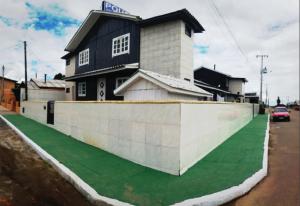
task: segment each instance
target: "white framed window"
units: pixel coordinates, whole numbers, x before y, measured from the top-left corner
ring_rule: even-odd
[[[114,57],[120,55],[125,54],[130,52],[130,33],[127,33],[127,34],[114,38],[113,37],[112,44],[112,57]]]
[[[129,79],[128,77],[118,77],[120,78],[116,78],[116,88],[117,88],[123,84],[123,83]]]
[[[89,64],[89,49],[86,49],[82,51],[79,53],[79,58],[78,62],[79,66],[83,66],[84,65]]]
[[[79,82],[78,85],[78,95],[79,97],[83,97],[86,96],[86,82]]]

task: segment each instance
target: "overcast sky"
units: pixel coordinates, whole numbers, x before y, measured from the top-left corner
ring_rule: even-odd
[[[217,70],[234,76],[247,77],[246,92],[259,92],[259,78],[260,60],[256,58],[256,54],[268,54],[269,58],[265,59],[265,65],[270,72],[264,76],[264,95],[267,84],[271,102],[275,102],[278,95],[283,101],[299,99],[299,0],[213,0],[148,0],[111,0],[110,2],[119,6],[133,14],[146,18],[170,12],[184,8],[188,9],[202,25],[206,31],[195,36],[194,43],[194,69],[203,66],[212,68],[215,63]],[[50,77],[59,72],[64,73],[65,62],[59,58],[65,54],[64,49],[70,39],[81,23],[92,9],[101,9],[101,0],[29,0],[25,1],[19,0],[0,0],[0,56],[0,65],[5,65],[6,69],[5,75],[16,80],[24,80],[24,67],[23,44],[24,39],[28,42],[28,60],[29,78],[33,78],[36,72],[41,79],[46,72]]]

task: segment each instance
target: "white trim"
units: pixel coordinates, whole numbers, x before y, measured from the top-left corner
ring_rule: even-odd
[[[11,123],[4,117],[0,114],[0,118],[4,120],[8,126],[9,125],[30,147],[36,152],[37,152],[40,157],[47,162],[57,170],[59,174],[69,182],[84,196],[92,203],[96,205],[103,205],[103,202],[108,204],[124,206],[128,206],[132,204],[119,201],[119,200],[114,199],[99,195],[96,191],[72,171],[49,154],[38,145],[35,143],[28,137]]]
[[[125,54],[130,53],[130,33],[129,33],[113,38],[112,41],[112,57],[113,57]],[[127,36],[128,39],[127,50],[121,51],[122,49],[122,44],[123,38],[124,40]],[[116,52],[116,53],[114,52],[115,48],[114,50],[115,42],[117,41],[121,41],[119,42],[120,44],[120,52]]]
[[[81,82],[78,82],[78,90],[77,91],[78,97],[85,97],[87,92],[86,83],[85,81]],[[82,85],[85,85],[85,92],[83,93]]]
[[[174,205],[179,206],[194,205],[192,206],[214,206],[221,205],[230,201],[247,193],[266,176],[268,172],[268,155],[269,133],[269,129],[270,115],[268,115],[268,121],[266,130],[265,134],[263,159],[262,165],[263,163],[262,169],[259,170],[250,177],[245,180],[244,182],[237,186],[234,186],[230,188],[211,194],[196,198],[186,200],[179,203],[174,204]]]
[[[89,63],[89,48],[86,49],[81,51],[80,51],[78,55],[78,65],[79,67],[84,65],[88,65]],[[81,58],[83,59],[81,63]]]

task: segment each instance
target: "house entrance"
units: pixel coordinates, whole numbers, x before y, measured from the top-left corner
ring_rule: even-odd
[[[98,78],[97,87],[97,100],[103,101],[107,98],[105,98],[106,94],[105,95],[106,91],[105,93],[106,89],[106,80],[103,78],[99,79]]]

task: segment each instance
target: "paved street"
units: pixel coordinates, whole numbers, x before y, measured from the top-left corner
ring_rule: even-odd
[[[300,156],[299,151],[299,112],[295,111],[292,111],[291,116],[291,122],[271,122],[270,127],[271,128],[269,156],[269,173],[267,177],[248,194],[226,205],[228,206],[279,206],[296,206],[300,205],[300,196],[299,167]]]

